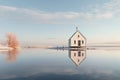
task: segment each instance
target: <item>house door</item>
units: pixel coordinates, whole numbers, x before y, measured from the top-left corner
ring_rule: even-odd
[[[81,46],[81,42],[82,41],[78,40],[78,46]]]

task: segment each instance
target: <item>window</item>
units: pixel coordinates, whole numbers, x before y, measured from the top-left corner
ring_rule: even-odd
[[[79,63],[79,58],[78,61]]]
[[[74,44],[76,44],[76,40],[74,40]]]
[[[78,56],[81,56],[81,52],[78,52]]]
[[[84,53],[82,53],[82,56],[84,56]]]
[[[84,44],[84,40],[82,40],[82,44]]]
[[[82,41],[78,40],[78,46],[81,46],[81,42]]]
[[[76,56],[76,53],[74,53],[74,56]]]

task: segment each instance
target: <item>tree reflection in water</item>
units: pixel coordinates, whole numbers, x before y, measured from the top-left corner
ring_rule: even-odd
[[[7,61],[10,62],[16,61],[19,51],[19,49],[12,49],[14,50],[9,50],[7,54]]]

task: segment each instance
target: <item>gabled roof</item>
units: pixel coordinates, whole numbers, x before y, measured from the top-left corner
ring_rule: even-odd
[[[80,64],[78,64],[71,58],[70,58],[75,65],[78,66],[87,58],[85,56],[85,58],[81,60],[82,61],[78,63]]]
[[[86,38],[81,32],[77,30],[69,39],[71,39],[77,32],[81,34],[86,41]]]

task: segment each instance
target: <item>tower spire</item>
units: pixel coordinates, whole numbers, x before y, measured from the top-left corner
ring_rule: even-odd
[[[76,31],[78,31],[78,27],[76,27]]]

